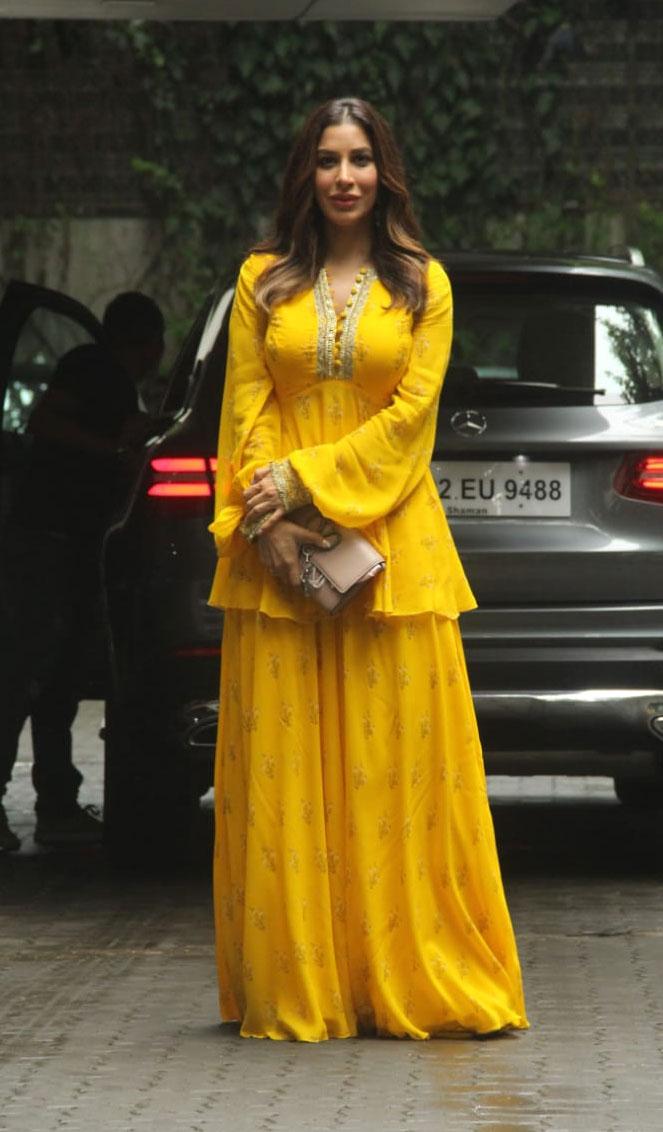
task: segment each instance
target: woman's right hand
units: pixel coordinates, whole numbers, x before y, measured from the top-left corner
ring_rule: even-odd
[[[269,572],[283,585],[298,588],[301,583],[300,547],[304,544],[312,545],[328,550],[331,544],[322,534],[314,530],[303,527],[287,519],[281,519],[256,539],[261,560]]]

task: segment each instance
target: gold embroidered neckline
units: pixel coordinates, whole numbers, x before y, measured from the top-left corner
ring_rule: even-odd
[[[356,274],[347,299],[340,311],[337,310],[334,301],[334,290],[327,270],[324,266],[320,269],[324,275],[324,279],[327,286],[337,320],[341,320],[345,318],[347,312],[354,304],[360,286],[364,277],[369,271],[368,266],[363,265]]]
[[[318,321],[317,376],[323,379],[328,378],[349,380],[352,376],[353,354],[357,326],[371,286],[377,275],[373,268],[364,267],[358,272],[343,310],[337,314],[326,270],[322,266],[314,287],[314,297]]]

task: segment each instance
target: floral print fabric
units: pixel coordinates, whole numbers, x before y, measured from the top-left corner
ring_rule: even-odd
[[[311,1041],[369,1033],[416,1038],[526,1026],[518,957],[501,881],[472,702],[456,617],[475,604],[454,547],[429,468],[435,433],[437,406],[451,341],[451,292],[440,263],[429,263],[427,307],[416,327],[409,313],[394,307],[381,281],[368,272],[352,309],[333,328],[335,314],[312,287],[261,317],[253,297],[254,281],[269,261],[253,255],[242,266],[234,300],[221,422],[214,534],[220,558],[210,601],[225,608],[215,794],[217,822],[214,881],[217,954],[222,1018],[240,1021],[242,1035]],[[244,512],[242,492],[261,465],[287,459],[321,513],[339,525],[359,528],[385,556],[387,566],[340,615],[331,618],[295,589],[279,587],[239,531]]]
[[[215,861],[216,928],[222,1018],[240,1020],[242,1035],[311,1041],[368,1033],[416,1038],[526,1026],[518,959],[500,876],[479,743],[457,622],[428,615],[410,619],[370,620],[350,608],[339,617],[303,625],[246,611],[228,611],[224,629],[221,721],[215,789],[218,821]]]
[[[272,616],[308,621],[323,614],[294,590],[283,591],[261,566],[256,546],[249,546],[238,530],[243,518],[243,492],[258,467],[287,457],[320,512],[341,526],[359,528],[386,559],[386,568],[371,587],[370,613],[382,616],[410,615],[428,611],[451,617],[476,605],[462,569],[429,467],[434,442],[438,401],[451,347],[452,305],[449,282],[439,262],[428,264],[426,308],[418,325],[404,309],[390,307],[390,295],[377,277],[369,273],[349,317],[337,323],[343,345],[343,377],[334,376],[333,350],[320,350],[320,340],[327,340],[333,309],[320,319],[313,287],[276,307],[266,320],[257,309],[253,296],[254,281],[269,261],[267,256],[253,255],[244,263],[239,276],[230,324],[230,338],[219,442],[215,518],[211,526],[219,556],[210,602],[224,608],[258,609]],[[328,353],[330,371],[319,369]]]

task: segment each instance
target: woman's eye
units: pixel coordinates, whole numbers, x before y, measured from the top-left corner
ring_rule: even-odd
[[[328,155],[323,155],[318,158],[318,166],[322,168],[331,168],[335,162],[334,158]]]
[[[365,153],[356,155],[354,159],[356,164],[363,166],[365,166],[371,163],[373,159],[371,154]]]

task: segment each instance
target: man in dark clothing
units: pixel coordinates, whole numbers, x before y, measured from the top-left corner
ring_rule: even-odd
[[[32,777],[37,796],[35,840],[42,845],[62,845],[100,840],[101,825],[89,808],[79,806],[77,799],[82,777],[72,760],[71,726],[76,715],[88,643],[100,602],[99,574],[101,541],[127,484],[128,460],[152,432],[155,423],[139,409],[136,385],[157,369],[163,353],[164,319],[157,305],[139,292],[117,295],[104,314],[105,345],[81,345],[61,358],[47,390],[31,416],[28,428],[34,439],[29,464],[17,490],[7,527],[7,544],[3,556],[0,622],[2,669],[0,680],[0,799],[4,794],[11,776],[23,723],[30,717],[34,757]],[[0,851],[18,850],[20,843],[10,827],[0,801]]]

